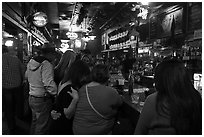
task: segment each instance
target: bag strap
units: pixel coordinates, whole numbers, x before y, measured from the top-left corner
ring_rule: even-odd
[[[62,89],[68,85],[72,84],[70,82],[66,82],[62,84],[61,85],[62,81],[61,81],[58,86],[58,91],[57,95],[59,95],[59,94],[62,90]]]
[[[94,111],[101,117],[105,119],[109,119],[103,115],[96,110],[92,104],[90,100],[88,92],[87,85],[85,86],[86,90],[86,93],[89,104]]]

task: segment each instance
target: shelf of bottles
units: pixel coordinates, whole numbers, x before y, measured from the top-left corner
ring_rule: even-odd
[[[202,58],[201,59],[202,55],[202,41],[200,40],[195,40],[188,42],[183,46],[182,45],[183,56],[183,60],[191,60],[196,59],[201,60]]]
[[[109,46],[110,44],[109,48],[110,50],[114,50],[127,48],[135,41],[131,41],[129,35],[128,36],[129,31],[125,28],[121,27],[123,28],[119,28],[113,31],[108,34],[109,40]]]

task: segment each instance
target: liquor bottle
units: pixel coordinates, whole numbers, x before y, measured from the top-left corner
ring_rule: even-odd
[[[133,70],[129,70],[128,83],[128,89],[129,95],[132,95],[133,93],[134,83],[134,79]]]

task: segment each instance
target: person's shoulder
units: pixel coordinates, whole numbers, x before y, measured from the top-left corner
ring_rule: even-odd
[[[110,86],[105,86],[107,89],[116,91],[116,89]]]
[[[101,86],[105,89],[103,90],[106,90],[110,92],[117,93],[117,90],[115,88],[108,86],[103,86],[103,85]]]
[[[18,59],[18,57],[8,53],[4,53],[3,55],[2,53],[2,57],[8,58],[16,60]]]
[[[147,97],[146,102],[149,102],[150,104],[156,101],[157,93],[156,91],[155,93],[153,93],[148,96]]]
[[[7,58],[14,63],[18,64],[22,63],[20,59],[16,56],[10,55],[8,54]]]
[[[87,84],[83,85],[81,88],[80,86],[79,92],[80,94],[80,91],[84,91]]]
[[[53,67],[51,63],[47,60],[46,60],[42,61],[42,63],[43,67],[45,65],[49,67]],[[54,68],[53,69],[54,71]]]
[[[48,64],[52,64],[47,60],[45,60],[41,63]]]

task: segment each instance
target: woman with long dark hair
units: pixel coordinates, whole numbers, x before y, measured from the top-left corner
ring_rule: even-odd
[[[54,79],[57,85],[58,85],[61,80],[63,79],[65,72],[65,70],[68,71],[72,63],[75,61],[76,57],[76,53],[74,51],[68,50],[62,55],[62,56],[57,66],[55,67],[54,72]]]
[[[180,60],[176,59],[169,59],[171,60],[166,60],[160,63],[155,69],[155,87],[157,92],[147,97],[144,107],[142,111],[135,130],[135,134],[172,134],[183,135],[202,134],[202,101],[201,96],[197,90],[194,87],[190,79],[190,77],[184,65]]]
[[[89,68],[87,64],[80,60],[73,62],[68,71],[66,71],[64,77],[60,83],[58,89],[58,94],[56,100],[56,101],[52,110],[51,113],[52,118],[53,118],[50,129],[50,134],[61,135],[68,135],[73,134],[72,128],[73,116],[75,112],[75,108],[79,98],[78,96],[78,92],[77,92],[82,85],[86,84],[86,79],[88,76],[90,72]]]

